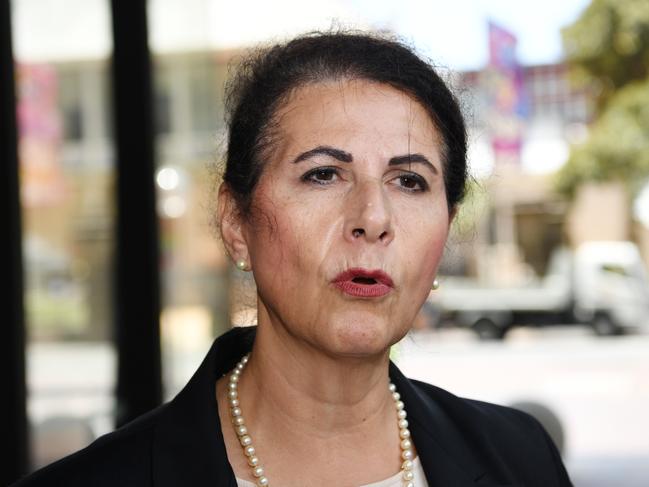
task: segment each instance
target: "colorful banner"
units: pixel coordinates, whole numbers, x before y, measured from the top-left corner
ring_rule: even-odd
[[[496,163],[519,163],[521,154],[524,124],[528,114],[528,101],[525,93],[522,67],[517,63],[516,52],[517,39],[512,33],[490,21],[489,26],[489,64],[486,71],[486,88],[488,104],[488,125],[491,129],[491,141]]]
[[[53,206],[61,202],[65,194],[65,187],[60,158],[61,131],[62,127],[57,101],[58,97],[57,75],[53,68],[45,65],[18,65],[17,70],[18,79],[17,116],[19,132],[19,144],[21,199],[25,207]]]

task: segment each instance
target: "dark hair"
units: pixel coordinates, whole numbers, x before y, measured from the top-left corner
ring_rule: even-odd
[[[224,180],[234,194],[241,212],[245,215],[249,215],[254,190],[264,168],[264,161],[274,141],[274,117],[281,106],[295,89],[308,84],[325,81],[347,79],[364,79],[389,85],[412,96],[426,109],[443,139],[442,157],[444,166],[445,188],[449,211],[453,210],[464,196],[467,176],[465,123],[458,103],[449,89],[431,65],[420,58],[408,47],[398,41],[379,34],[341,32],[317,33],[305,35],[283,43],[260,49],[242,61],[226,86],[226,121],[229,127],[229,136]]]

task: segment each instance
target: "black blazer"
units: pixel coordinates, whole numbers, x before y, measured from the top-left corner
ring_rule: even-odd
[[[215,394],[215,381],[234,367],[242,355],[251,349],[256,328],[235,328],[217,339],[192,379],[173,400],[113,432],[98,439],[86,448],[36,472],[13,485],[23,487],[46,486],[85,487],[173,487],[181,486],[204,487],[236,487],[235,477],[227,458],[218,416]],[[411,433],[430,487],[510,486],[531,487],[572,486],[557,450],[547,434],[535,419],[520,411],[479,401],[460,398],[432,385],[407,379],[392,362],[389,374],[405,402]]]

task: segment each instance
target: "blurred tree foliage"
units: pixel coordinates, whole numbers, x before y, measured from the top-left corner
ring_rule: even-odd
[[[574,81],[594,93],[596,99],[595,116],[587,142],[572,148],[569,160],[558,174],[558,188],[563,194],[572,195],[581,182],[619,180],[628,184],[633,193],[639,188],[649,175],[649,0],[593,0],[577,21],[562,31],[564,47]]]

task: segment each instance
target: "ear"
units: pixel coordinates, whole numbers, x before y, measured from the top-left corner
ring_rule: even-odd
[[[235,261],[243,259],[250,265],[249,255],[245,232],[244,222],[233,194],[226,183],[222,183],[219,189],[218,195],[217,212],[217,220],[224,245],[227,252],[231,258]]]

